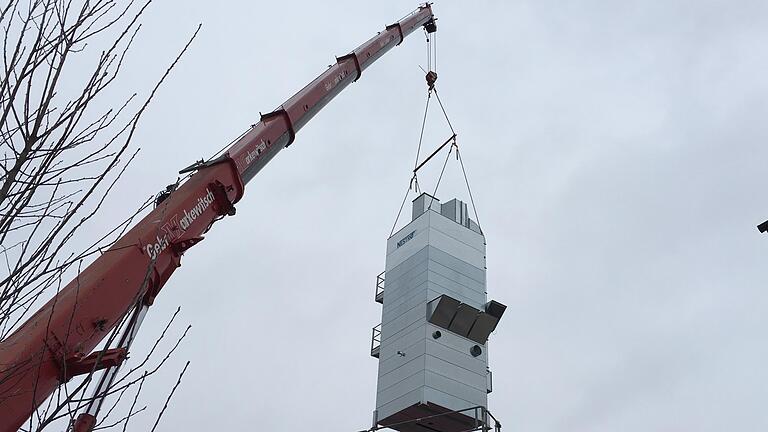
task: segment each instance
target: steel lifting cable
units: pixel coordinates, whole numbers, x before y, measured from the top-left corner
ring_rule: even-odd
[[[419,192],[418,178],[416,173],[419,167],[419,162],[420,150],[422,145],[425,128],[432,91],[432,89],[429,89],[425,106],[425,110],[422,123],[415,160],[413,173],[404,197],[391,230],[390,236],[393,235],[403,209],[411,190],[415,188],[416,192]]]
[[[406,190],[406,192],[398,212],[397,216],[390,233],[390,237],[393,235],[401,214],[411,189],[410,185]]]
[[[453,127],[447,114],[443,104],[440,98],[436,88],[434,88],[434,92],[443,113],[448,125],[452,132],[453,133],[455,134],[455,131]]]
[[[413,175],[406,190],[405,195],[401,204],[391,231],[390,236],[393,234],[396,227],[409,194],[411,190],[415,189],[418,194],[420,190],[418,182],[417,172],[420,167],[419,162],[420,152],[423,141],[423,139],[430,102],[433,88],[431,86],[428,90],[424,113],[420,132],[414,166]],[[430,41],[428,37],[426,41]]]
[[[457,158],[460,164],[470,200],[473,210],[477,224],[480,225],[480,222],[476,206],[471,189],[466,171],[457,143],[455,141],[455,132],[442,102],[437,91],[437,88],[434,88],[434,92],[437,100],[440,106],[446,120],[451,130],[454,134],[454,143],[452,147],[456,147]],[[438,181],[438,186],[439,184],[440,178]],[[441,175],[442,178],[442,172]]]
[[[418,181],[416,173],[418,169],[419,165],[420,150],[422,145],[426,122],[432,93],[431,88],[428,92],[422,123],[417,149],[412,180],[411,181],[411,186],[414,186],[414,182],[415,184],[417,193],[419,192],[418,187]]]
[[[432,203],[436,197],[438,188],[444,173],[453,148],[456,147],[457,153],[458,155],[458,148],[455,139],[455,135],[451,138],[453,138],[453,142],[449,150],[445,160],[439,176],[433,193],[431,197],[430,202],[427,208],[431,208]]]
[[[469,182],[465,167],[461,157],[458,145],[455,140],[455,132],[442,102],[436,88],[434,90],[435,95],[450,129],[454,134],[454,142],[450,149],[456,148],[456,154],[462,170],[462,172],[468,192],[477,224],[480,225],[479,217]],[[435,189],[435,195],[441,178],[442,178],[442,172]]]
[[[427,45],[427,71],[425,71],[428,87],[427,99],[419,137],[413,174],[398,212],[390,234],[393,235],[403,209],[411,190],[415,188],[417,194],[419,190],[417,171],[441,151],[446,145],[450,144],[450,146],[431,197],[434,200],[452,152],[456,149],[456,157],[459,162],[466,185],[476,222],[480,225],[476,204],[472,193],[464,163],[460,153],[457,141],[457,135],[439,95],[435,84],[437,77],[437,53],[436,34],[429,35],[425,33]],[[419,160],[430,102],[433,91],[446,121],[453,135],[441,145],[420,164]]]
[[[429,33],[428,33],[425,28],[424,31],[426,39],[427,61],[427,69],[429,70],[433,70],[432,67],[432,38],[431,38]]]
[[[476,207],[471,189],[469,183],[465,168],[458,147],[456,149],[457,153],[457,157],[460,163],[470,199],[478,226],[481,226],[480,222]]]
[[[419,163],[420,151],[422,146],[424,133],[427,119],[432,92],[434,86],[428,82],[428,89],[424,112],[418,143],[414,166],[413,175],[406,190],[404,197],[391,230],[390,235],[393,235],[403,209],[411,190],[415,189],[418,194],[420,190],[417,175],[418,168],[420,167]],[[426,43],[427,47],[427,60],[428,69],[431,70],[431,39],[429,35],[425,30]],[[424,74],[428,74],[426,70]]]
[[[437,41],[436,43],[437,38],[437,34],[436,32],[432,35],[433,37],[433,45],[434,59],[434,71],[437,72]]]

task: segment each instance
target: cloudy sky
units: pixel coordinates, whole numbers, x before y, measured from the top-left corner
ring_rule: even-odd
[[[768,3],[757,0],[659,0],[597,1],[516,0],[512,1],[437,1],[439,90],[457,132],[487,241],[489,296],[510,306],[491,340],[490,358],[495,380],[490,407],[508,430],[532,432],[625,431],[764,431],[768,426],[765,264],[768,239],[754,228],[767,217],[768,99]],[[373,302],[375,276],[384,268],[385,244],[409,179],[426,95],[421,66],[426,64],[424,36],[417,32],[372,67],[302,130],[295,142],[249,184],[236,216],[217,223],[204,242],[192,249],[152,309],[134,355],[143,354],[177,306],[183,307],[174,336],[191,323],[192,331],[172,360],[144,391],[149,412],[133,421],[134,430],[147,430],[187,360],[191,365],[159,430],[279,430],[355,431],[369,427],[375,396],[377,361],[369,356],[370,328],[380,321],[380,305]],[[177,170],[213,153],[324,70],[326,66],[417,5],[410,1],[365,2],[347,0],[328,2],[158,2],[150,7],[120,90],[146,92],[200,22],[202,32],[151,106],[134,143],[143,150],[104,212],[108,217],[124,217],[140,202],[175,180]],[[451,162],[437,196],[467,198],[458,167]],[[449,135],[444,121],[432,110],[425,146],[433,148]],[[434,188],[434,168],[419,179],[426,189]]]

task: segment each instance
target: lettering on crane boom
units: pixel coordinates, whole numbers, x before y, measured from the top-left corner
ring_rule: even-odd
[[[262,139],[258,145],[252,150],[248,150],[245,159],[245,164],[250,165],[254,161],[266,150],[267,146],[266,142]]]
[[[403,245],[414,237],[415,231],[413,231],[407,235],[397,243],[397,248],[401,247]]]
[[[156,236],[155,242],[145,246],[145,250],[152,260],[153,260],[169,246],[172,241],[180,237],[191,225],[214,201],[214,194],[210,189],[206,188],[206,194],[198,198],[196,205],[183,211],[183,217],[176,213],[161,227],[165,234]]]

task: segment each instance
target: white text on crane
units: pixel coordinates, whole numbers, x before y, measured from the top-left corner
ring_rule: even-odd
[[[196,205],[187,210],[183,210],[183,216],[176,214],[165,223],[162,228],[165,234],[156,236],[156,242],[145,245],[145,250],[152,260],[153,260],[169,246],[170,242],[181,236],[191,225],[214,201],[214,194],[210,189],[206,188],[206,194],[198,198]]]

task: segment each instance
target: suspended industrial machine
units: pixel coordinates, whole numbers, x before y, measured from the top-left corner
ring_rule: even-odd
[[[469,217],[468,206],[456,198],[442,204],[434,195],[423,193],[413,201],[411,221],[387,239],[385,271],[378,276],[375,300],[382,304],[381,324],[373,328],[371,355],[379,360],[376,402],[371,431],[388,428],[404,432],[463,432],[474,430],[500,429],[500,424],[488,410],[488,395],[492,390],[492,377],[488,361],[488,340],[506,310],[506,306],[494,300],[488,301],[486,286],[486,247],[485,236],[477,222]]]
[[[185,251],[201,241],[214,222],[235,214],[235,205],[243,196],[246,184],[282,149],[293,142],[298,131],[321,109],[351,83],[359,79],[366,68],[411,33],[422,27],[430,34],[437,30],[430,4],[425,4],[401,20],[389,26],[349,54],[345,55],[273,112],[266,114],[221,156],[212,160],[199,162],[181,172],[192,173],[188,180],[158,196],[155,208],[0,344],[0,432],[15,432],[58,387],[76,376],[103,370],[90,405],[77,419],[74,428],[76,432],[91,431],[102,403],[148,310],[163,287],[177,268]],[[124,319],[129,320],[115,347],[93,352]]]

